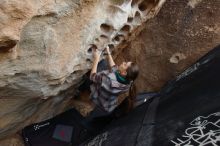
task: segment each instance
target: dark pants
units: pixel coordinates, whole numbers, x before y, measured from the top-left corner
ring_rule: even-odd
[[[85,125],[87,126],[91,133],[93,133],[95,135],[97,134],[114,119],[114,116],[113,116],[105,111],[104,111],[101,109],[97,107],[86,117],[85,116],[86,121]]]

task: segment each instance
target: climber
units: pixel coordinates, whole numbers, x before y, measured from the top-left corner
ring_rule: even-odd
[[[97,49],[93,50],[94,59],[92,69],[90,73],[90,81],[91,79],[92,83],[90,86],[91,93],[90,94],[90,98],[93,102],[95,106],[94,110],[87,116],[91,119],[93,118],[105,116],[111,113],[118,105],[118,96],[121,94],[128,92],[129,94],[128,98],[126,99],[129,99],[128,105],[126,105],[126,111],[132,109],[133,102],[136,95],[136,91],[134,86],[134,82],[138,75],[139,71],[138,65],[133,62],[124,62],[117,66],[113,60],[110,51],[108,47],[106,47],[105,52],[106,50],[110,70],[107,69],[107,63],[104,59],[99,62],[102,52]]]

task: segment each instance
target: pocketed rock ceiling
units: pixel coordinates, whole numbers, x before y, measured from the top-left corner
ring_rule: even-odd
[[[91,68],[92,56],[92,48],[102,49],[107,46],[116,52],[118,52],[117,48],[122,44],[127,42],[131,33],[149,19],[153,17],[157,14],[165,0],[80,0],[49,0],[45,1],[27,0],[20,1],[16,0],[4,0],[0,2],[0,93],[0,98],[21,98],[25,97],[36,98],[46,98],[56,95],[70,87],[77,84],[83,74]]]

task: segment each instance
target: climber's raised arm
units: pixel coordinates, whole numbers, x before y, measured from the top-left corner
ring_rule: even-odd
[[[106,50],[108,58],[108,60],[110,67],[116,66],[115,65],[115,63],[111,55],[111,51],[110,53],[109,48],[107,45]]]
[[[99,81],[98,80],[97,77],[98,79],[96,72],[97,74],[97,67],[100,59],[101,53],[99,50],[95,49],[94,48],[93,53],[94,59],[93,64],[90,75],[90,80],[94,81],[95,82]]]

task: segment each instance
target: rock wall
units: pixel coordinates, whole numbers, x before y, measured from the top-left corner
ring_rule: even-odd
[[[128,44],[127,46],[117,58],[117,62],[119,63],[124,60],[130,60],[135,61],[139,64],[140,70],[140,75],[136,83],[138,91],[157,91],[168,81],[172,79],[179,74],[198,59],[220,43],[220,4],[219,0],[168,0],[163,6],[159,14],[155,18],[148,21],[143,27],[143,31],[137,36],[135,40]]]
[[[0,98],[7,98],[40,97],[45,98],[56,95],[61,91],[65,90],[71,86],[78,83],[81,76],[91,67],[92,49],[94,47],[101,50],[108,45],[117,52],[117,46],[125,41],[133,31],[144,22],[155,15],[159,10],[164,2],[164,0],[122,0],[118,1],[112,0],[63,0],[59,1],[53,0],[45,1],[25,0],[21,2],[14,0],[4,0],[0,2],[0,60]]]

